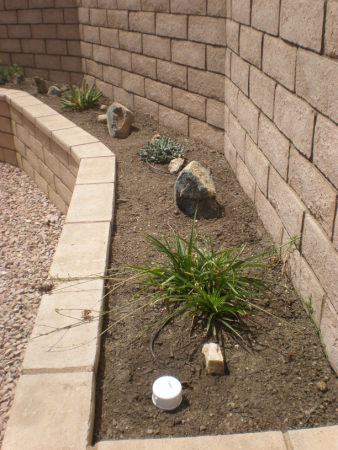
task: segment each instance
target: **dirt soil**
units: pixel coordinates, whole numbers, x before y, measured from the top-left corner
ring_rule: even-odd
[[[208,340],[198,323],[190,334],[190,321],[176,321],[163,330],[155,344],[155,360],[149,349],[149,338],[166,312],[162,306],[148,307],[130,315],[136,304],[129,301],[136,288],[130,283],[108,297],[106,307],[110,313],[103,326],[109,329],[103,336],[97,387],[95,440],[149,437],[208,435],[330,425],[338,423],[337,395],[338,382],[324,355],[317,332],[306,311],[285,276],[282,262],[276,257],[271,259],[266,275],[272,290],[257,302],[278,319],[259,313],[249,321],[250,337],[245,333],[245,345],[224,334],[227,374],[223,376],[206,375],[202,344]],[[184,144],[187,161],[196,160],[211,169],[217,192],[217,198],[224,211],[219,219],[197,221],[196,227],[201,236],[213,238],[216,248],[247,246],[247,252],[254,252],[271,246],[271,241],[260,221],[251,202],[241,189],[223,155],[201,143],[188,139],[171,130],[162,129],[149,117],[136,114],[135,126],[130,136],[124,140],[111,140],[105,125],[96,123],[97,109],[86,112],[64,112],[65,116],[98,138],[116,153],[118,164],[117,205],[111,252],[111,268],[119,269],[129,264],[150,263],[158,258],[145,239],[145,234],[170,235],[170,226],[187,237],[193,221],[177,210],[173,200],[173,192],[176,176],[168,174],[166,166],[158,166],[154,169],[141,162],[137,153],[155,133],[166,134]],[[152,384],[157,377],[168,373],[179,378],[183,385],[183,403],[176,411],[168,413],[156,409],[151,400]],[[60,103],[57,97],[37,96],[61,113]],[[118,324],[114,324],[124,313],[128,316]]]

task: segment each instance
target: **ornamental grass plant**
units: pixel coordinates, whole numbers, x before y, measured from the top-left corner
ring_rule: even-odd
[[[90,87],[84,79],[82,86],[83,87],[73,86],[70,87],[70,92],[66,92],[61,99],[61,103],[63,107],[75,110],[81,111],[97,106],[100,98],[104,94],[93,85]]]

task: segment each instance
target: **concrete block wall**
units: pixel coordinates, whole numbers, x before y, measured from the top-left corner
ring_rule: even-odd
[[[37,75],[49,80],[60,82],[79,82],[82,78],[81,55],[78,20],[77,0],[0,0],[0,59],[3,64],[17,64],[24,68],[25,75],[29,77]]]
[[[186,135],[201,139],[219,150],[223,150],[224,118],[224,79],[226,48],[226,0],[136,0],[128,1],[82,0],[79,9],[79,16],[83,63],[83,70],[89,80],[95,82],[105,95],[123,103],[133,109],[150,114],[162,124],[179,130]]]
[[[338,3],[330,0],[305,0],[299,3],[292,0],[233,0],[226,21],[227,49],[225,84],[225,126],[224,149],[226,157],[244,190],[254,203],[261,219],[277,245],[285,243],[293,236],[301,237],[287,260],[288,272],[297,291],[305,301],[312,300],[313,318],[321,330],[331,364],[338,372],[338,219],[337,215],[338,171],[338,62],[337,33]]]

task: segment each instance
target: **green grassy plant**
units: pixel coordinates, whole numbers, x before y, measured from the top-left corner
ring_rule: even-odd
[[[168,163],[175,158],[184,156],[184,150],[182,145],[178,143],[166,136],[163,136],[151,142],[149,141],[145,146],[139,153],[141,160],[149,163],[153,163],[164,164]]]
[[[21,68],[17,65],[16,64],[12,65],[4,66],[0,65],[0,84],[4,84],[11,81],[14,81],[15,79],[22,80],[24,75],[23,72],[22,68]]]
[[[174,232],[172,241],[165,237],[158,239],[153,236],[147,236],[150,243],[162,256],[163,262],[142,266],[132,267],[135,271],[143,275],[143,289],[154,290],[153,298],[154,302],[163,301],[167,306],[168,314],[163,320],[163,326],[176,317],[183,315],[190,315],[203,321],[207,331],[216,336],[220,328],[226,329],[241,338],[239,324],[242,317],[251,314],[253,309],[262,309],[253,302],[254,297],[265,289],[265,284],[262,278],[257,276],[258,270],[266,267],[262,262],[263,254],[244,257],[244,247],[238,249],[232,248],[216,251],[211,241],[201,246],[193,226],[188,240]]]
[[[104,94],[93,85],[90,87],[84,80],[82,86],[82,87],[75,86],[71,86],[70,92],[65,93],[61,99],[62,107],[81,111],[87,109],[94,107],[98,104],[100,97]]]

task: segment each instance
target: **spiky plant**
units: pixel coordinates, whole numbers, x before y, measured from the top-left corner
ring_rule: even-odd
[[[81,87],[75,86],[71,86],[70,92],[65,93],[61,99],[61,103],[64,108],[67,108],[82,111],[94,107],[98,104],[100,97],[104,94],[93,85],[90,87],[84,79]]]

